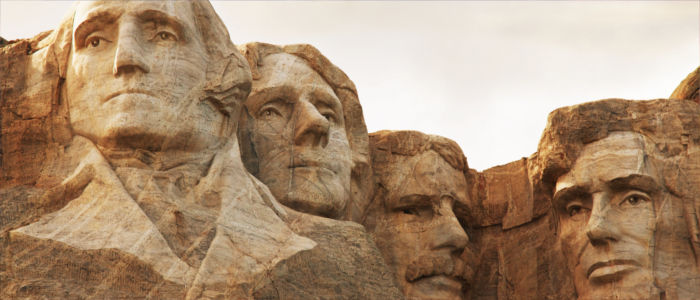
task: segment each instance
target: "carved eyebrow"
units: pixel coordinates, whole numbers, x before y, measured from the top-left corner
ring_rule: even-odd
[[[185,28],[183,20],[175,16],[170,15],[164,12],[158,10],[150,9],[151,10],[146,10],[139,13],[138,16],[142,21],[152,21],[160,25],[166,25],[171,27],[176,33],[180,39],[186,40]]]
[[[256,89],[252,98],[265,98],[265,101],[247,101],[247,105],[250,112],[256,112],[264,105],[271,102],[270,100],[280,99],[285,101],[285,103],[289,103],[287,97],[281,97],[290,93],[293,93],[293,89],[286,86],[268,86],[260,89]],[[248,99],[251,99],[250,95]]]
[[[556,204],[564,204],[572,199],[586,194],[586,187],[582,186],[570,186],[572,187],[567,187],[560,190],[555,193],[553,197],[553,202]]]
[[[342,105],[339,100],[335,94],[330,94],[326,91],[317,89],[311,92],[312,99],[312,103],[316,106],[324,106],[332,110],[337,113],[342,113]]]
[[[393,208],[399,208],[411,206],[416,206],[427,205],[431,204],[431,197],[427,195],[419,194],[411,194],[400,197],[398,200],[393,206]]]
[[[94,28],[95,26],[112,24],[119,18],[120,14],[114,12],[109,10],[94,10],[89,12],[87,16],[84,21],[79,24],[74,31],[74,39],[77,41],[81,41],[89,32],[90,34],[90,29]]]
[[[661,190],[661,186],[656,181],[653,177],[647,175],[637,174],[633,174],[625,177],[616,178],[612,180],[608,183],[611,189],[615,190],[634,189],[642,191],[648,193],[654,193]]]

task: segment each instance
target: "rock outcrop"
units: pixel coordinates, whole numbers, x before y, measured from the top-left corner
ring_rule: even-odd
[[[669,97],[671,99],[681,99],[690,100],[700,104],[700,67],[689,74],[677,87]]]

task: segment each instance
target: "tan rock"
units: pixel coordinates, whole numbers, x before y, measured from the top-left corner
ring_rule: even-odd
[[[700,243],[697,217],[700,173],[700,106],[692,101],[671,100],[635,101],[611,99],[562,108],[551,113],[537,153],[532,159],[532,169],[535,197],[552,200],[554,214],[558,219],[558,238],[569,269],[572,274],[579,299],[692,299],[700,296],[700,274],[697,263]]]
[[[473,266],[463,261],[473,262],[472,252],[467,247],[469,238],[453,212],[456,206],[466,206],[469,201],[464,173],[468,169],[466,159],[456,142],[442,137],[428,135],[414,131],[381,131],[370,134],[372,161],[376,185],[375,195],[364,223],[382,252],[387,263],[394,272],[402,292],[410,299],[462,299],[469,286]]]
[[[299,213],[279,204],[268,188],[245,170],[236,136],[239,110],[251,87],[251,71],[208,2],[88,2],[79,4],[58,29],[2,48],[0,58],[2,73],[2,113],[0,203],[0,256],[0,298],[37,298],[56,295],[67,298],[162,298],[293,299],[317,297],[335,298],[400,299],[401,295],[378,249],[360,224]],[[347,153],[341,192],[346,193],[339,206],[332,216],[347,219],[362,215],[372,189],[367,146],[367,135],[353,83],[313,47],[301,45],[284,47],[296,57],[303,57],[334,85],[329,91],[340,98],[336,106],[341,133],[349,132],[342,144]],[[279,73],[299,81],[304,73]],[[302,138],[315,138],[315,132]]]
[[[339,221],[334,219],[358,220],[365,210],[373,189],[368,154],[368,138],[356,90],[351,80],[311,45],[278,46],[260,43],[251,43],[239,47],[251,65],[254,80],[251,94],[245,102],[238,134],[245,164],[249,171],[262,181],[282,204],[292,209],[291,228],[298,234],[313,239],[318,245],[313,250],[300,253],[282,262],[270,272],[264,284],[259,284],[254,297],[265,299],[303,299],[312,297],[398,299],[401,295],[379,251],[363,227],[356,223]]]
[[[680,83],[669,97],[671,99],[680,99],[691,100],[697,103],[700,103],[700,66],[692,72]]]
[[[467,220],[469,236],[476,250],[475,274],[472,287],[467,294],[467,299],[570,299],[575,297],[574,287],[556,239],[556,220],[551,213],[551,203],[545,199],[539,199],[534,197],[528,169],[529,159],[523,159],[477,172],[471,169],[468,177],[472,200],[467,210],[455,210],[459,218]]]
[[[249,171],[269,187],[272,193],[283,204],[298,211],[337,219],[358,220],[363,214],[372,193],[367,133],[356,89],[352,81],[315,48],[309,45],[295,45],[279,46],[261,43],[249,43],[239,48],[250,64],[253,76],[253,85],[251,93],[244,105],[239,133],[244,162]]]
[[[262,184],[244,170],[235,136],[239,104],[250,90],[250,72],[209,2],[89,2],[79,4],[56,31],[1,48],[0,63],[3,67],[2,106],[2,229],[2,256],[0,294],[3,298],[47,296],[109,298],[129,297],[190,298],[251,298],[255,287],[277,263],[316,246],[315,242],[294,233],[286,222],[288,215]],[[156,29],[144,26],[156,19]]]
[[[679,100],[636,101],[609,99],[559,109],[550,114],[537,154],[480,172],[469,169],[459,145],[448,139],[412,131],[380,131],[368,137],[356,88],[351,80],[313,46],[252,43],[236,48],[211,5],[205,1],[134,1],[78,3],[56,30],[10,43],[0,40],[0,299],[28,298],[291,299],[694,299],[700,297],[700,197],[700,113],[697,69],[670,96]]]
[[[384,261],[383,257],[370,236],[360,224],[348,221],[341,221],[290,211],[290,227],[296,233],[313,240],[318,245],[309,251],[303,251],[277,264],[257,286],[254,295],[256,299],[313,299],[317,298],[334,299],[403,299],[403,295],[395,283],[394,274]]]

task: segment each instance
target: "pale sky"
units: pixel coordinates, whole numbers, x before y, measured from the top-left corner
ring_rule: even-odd
[[[235,44],[257,41],[279,44],[306,43],[313,44],[356,83],[369,131],[409,129],[445,136],[458,142],[467,157],[470,167],[479,170],[510,162],[534,153],[549,112],[559,107],[605,98],[650,99],[668,97],[685,76],[700,65],[700,1],[526,1],[370,2],[253,2],[211,1],[228,28]],[[25,38],[55,27],[71,6],[71,1],[22,1],[0,0],[0,36],[8,39]]]

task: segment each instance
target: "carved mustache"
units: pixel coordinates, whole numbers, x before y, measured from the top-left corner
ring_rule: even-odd
[[[436,256],[426,256],[428,255],[420,257],[409,264],[406,270],[405,277],[408,282],[414,282],[425,277],[443,275],[454,278],[465,283],[468,279],[465,273],[465,264],[460,259],[452,257]]]

